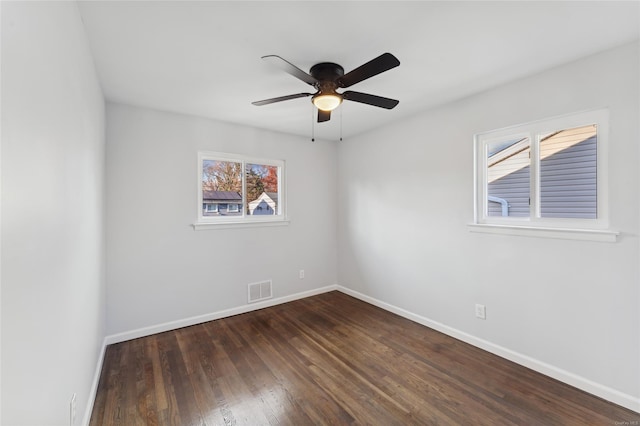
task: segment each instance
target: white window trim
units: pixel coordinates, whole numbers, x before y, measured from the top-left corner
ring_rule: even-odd
[[[615,242],[619,233],[609,229],[608,167],[609,114],[607,109],[598,109],[541,120],[474,135],[474,222],[468,226],[471,232],[493,233],[498,234]],[[537,136],[553,131],[578,127],[595,123],[598,129],[597,152],[597,219],[587,219],[544,218],[539,215],[539,160],[532,164],[530,169],[531,189],[531,213],[529,217],[510,217],[488,216],[487,169],[487,145],[496,140],[519,137],[529,137],[531,145],[531,158],[537,158],[539,142]]]
[[[468,224],[469,232],[520,236],[563,239],[589,241],[604,242],[616,242],[619,232],[607,230],[587,229],[561,228],[556,228],[537,226],[538,227],[491,224]]]
[[[290,222],[286,215],[286,169],[284,160],[265,159],[233,154],[208,151],[200,151],[197,157],[197,197],[198,205],[196,222],[192,225],[194,230],[221,229],[266,226],[287,226]],[[277,215],[263,215],[251,216],[247,215],[244,208],[237,209],[243,214],[239,216],[204,216],[202,210],[202,162],[207,159],[242,163],[242,206],[246,206],[245,175],[245,167],[247,163],[279,167],[278,186],[279,201],[277,207]]]

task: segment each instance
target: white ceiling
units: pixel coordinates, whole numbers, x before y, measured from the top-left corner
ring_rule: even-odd
[[[639,38],[640,3],[603,1],[534,2],[336,1],[309,2],[239,1],[86,1],[79,4],[105,97],[112,101],[199,116],[308,137],[311,133],[313,111],[309,97],[259,107],[251,105],[252,101],[314,90],[309,86],[259,58],[265,55],[279,55],[307,72],[314,63],[327,61],[341,64],[347,72],[385,52],[393,53],[402,62],[399,67],[357,84],[349,89],[401,100],[395,109],[387,110],[353,102],[344,102],[327,123],[314,124],[316,138],[338,140],[341,128],[344,137],[353,136],[442,103],[463,97]]]

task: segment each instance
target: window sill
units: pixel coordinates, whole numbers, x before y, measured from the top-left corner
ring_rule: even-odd
[[[510,235],[533,237],[579,240],[587,241],[608,242],[616,242],[619,232],[607,230],[583,229],[562,228],[536,227],[516,225],[476,224],[468,224],[468,228],[470,232]]]
[[[235,229],[242,228],[263,227],[288,226],[291,220],[283,219],[281,220],[263,220],[241,221],[231,221],[209,222],[199,222],[192,224],[195,231],[202,230],[225,229]]]

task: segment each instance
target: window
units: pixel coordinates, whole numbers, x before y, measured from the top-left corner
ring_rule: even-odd
[[[205,215],[213,213],[218,213],[218,204],[216,203],[207,203],[203,204],[204,213]]]
[[[208,152],[201,152],[198,156],[198,220],[195,225],[197,229],[201,225],[246,224],[285,222],[284,181],[284,161],[277,160],[257,159],[231,154]]]
[[[608,110],[597,110],[535,122],[475,135],[476,182],[475,187],[475,224],[535,228],[562,228],[575,230],[604,229],[608,228],[606,177],[606,149],[608,133]]]

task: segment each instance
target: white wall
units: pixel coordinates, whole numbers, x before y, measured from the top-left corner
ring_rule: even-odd
[[[81,422],[92,386],[96,364],[100,357],[105,325],[104,228],[104,103],[77,6],[74,2],[2,2],[2,188],[2,242],[2,322],[2,425],[68,425],[70,400],[73,393],[77,393],[77,425]]]
[[[638,151],[639,85],[638,46],[637,42],[425,112],[411,119],[339,144],[338,282],[349,289],[486,342],[562,371],[608,396],[618,394],[618,401],[640,410],[640,367],[639,218]],[[610,107],[610,226],[622,233],[617,244],[470,233],[466,224],[473,222],[473,137],[475,133],[582,110]],[[474,303],[486,304],[487,320],[479,320],[474,317]]]
[[[116,334],[247,305],[247,284],[272,278],[274,298],[285,297],[336,283],[336,145],[331,142],[316,141],[193,117],[114,104],[107,104],[107,226],[108,334]],[[197,215],[197,154],[199,150],[232,153],[286,161],[288,226],[194,231],[192,227]],[[305,280],[298,279],[299,269],[305,269]]]

